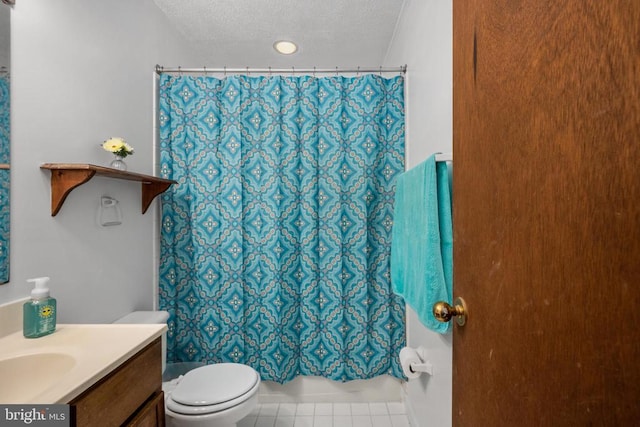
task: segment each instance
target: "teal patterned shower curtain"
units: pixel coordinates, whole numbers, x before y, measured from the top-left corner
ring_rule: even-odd
[[[10,169],[0,169],[0,284],[9,281],[9,257],[10,223]],[[10,164],[10,79],[8,75],[0,75],[0,164]]]
[[[300,375],[321,376],[340,381],[369,378],[384,374],[403,377],[397,356],[404,343],[404,302],[391,292],[389,261],[396,175],[404,170],[404,119],[403,78],[366,75],[357,77],[267,76],[194,77],[163,74],[160,79],[159,104],[161,175],[179,182],[163,194],[160,273],[160,308],[170,312],[168,339],[168,361],[236,362],[251,365],[264,379],[284,383]]]

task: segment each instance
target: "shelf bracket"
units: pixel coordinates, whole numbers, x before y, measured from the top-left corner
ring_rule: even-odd
[[[89,181],[97,172],[93,170],[80,170],[65,169],[63,170],[51,170],[51,178],[52,182],[51,189],[51,216],[55,216],[59,211],[68,195],[73,189]]]
[[[141,184],[142,192],[142,214],[146,213],[152,201],[159,195],[166,191],[172,184],[172,182],[144,182]]]

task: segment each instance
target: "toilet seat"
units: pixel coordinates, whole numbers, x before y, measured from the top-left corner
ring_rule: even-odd
[[[166,408],[172,412],[184,415],[204,415],[219,412],[236,406],[251,398],[257,391],[259,387],[259,376],[255,370],[248,366],[234,363],[221,363],[200,367],[190,371],[179,380],[175,388],[166,397]]]

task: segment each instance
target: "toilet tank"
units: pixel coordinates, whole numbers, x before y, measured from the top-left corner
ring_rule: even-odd
[[[115,321],[114,324],[154,324],[167,323],[170,314],[166,311],[134,311]],[[162,335],[161,339],[162,349],[162,372],[164,372],[166,368],[166,330]]]

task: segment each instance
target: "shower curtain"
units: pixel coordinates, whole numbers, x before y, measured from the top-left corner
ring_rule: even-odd
[[[10,170],[6,169],[0,169],[0,284],[5,283],[9,281],[9,252],[10,230]],[[10,164],[10,159],[10,80],[8,75],[0,75],[0,164]]]
[[[160,273],[160,308],[169,311],[168,361],[236,362],[251,365],[264,379],[284,383],[300,375],[321,376],[340,381],[369,378],[384,374],[403,377],[397,356],[404,343],[404,302],[391,292],[389,267],[395,176],[404,170],[404,108],[402,76],[387,79],[374,74],[356,77],[266,76],[195,77],[161,74],[159,104],[161,175],[179,182],[163,194]]]

